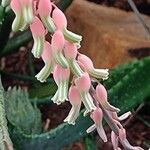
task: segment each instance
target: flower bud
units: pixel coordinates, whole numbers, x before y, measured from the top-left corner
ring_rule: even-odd
[[[78,90],[75,86],[71,86],[69,90],[69,100],[72,106],[72,107],[68,115],[64,120],[64,122],[68,122],[69,124],[73,124],[74,126],[75,122],[75,121],[79,115],[79,113],[81,105],[81,99],[80,94]]]
[[[106,79],[108,78],[109,72],[108,74],[108,69],[96,69],[94,68],[92,60],[88,57],[86,55],[80,54],[78,57],[78,61],[82,68],[86,71],[93,77],[99,79],[107,80]]]
[[[35,76],[37,79],[38,80],[41,82],[46,82],[46,80],[50,74],[52,70],[54,65],[53,60],[52,51],[50,43],[46,41],[44,44],[44,49],[42,54],[42,58],[45,64],[45,65],[39,73]]]
[[[107,143],[107,137],[105,132],[103,128],[102,122],[103,114],[102,110],[100,108],[96,108],[91,114],[91,117],[95,124],[97,131],[99,135],[105,143],[106,141]],[[88,133],[92,131],[88,130],[93,128],[89,127],[91,128],[87,129],[87,131]]]
[[[24,25],[24,21],[22,15],[22,8],[19,0],[11,0],[10,7],[11,5],[11,8],[15,14],[15,18],[12,24],[12,31],[17,32],[18,30],[22,30],[21,29]]]
[[[56,62],[56,63],[60,65],[64,68],[68,68],[69,66],[68,62],[67,61],[62,52],[62,51],[64,47],[65,42],[64,37],[61,31],[59,30],[57,30],[52,37],[51,43],[52,45],[53,55]]]
[[[63,103],[66,99],[67,100],[68,91],[68,87],[70,74],[70,71],[67,67],[66,69],[61,67],[62,66],[56,65],[53,72],[53,77],[58,87],[58,89],[56,93],[55,94],[52,99],[54,103],[59,104]]]
[[[120,110],[119,109],[114,107],[115,106],[110,105],[108,101],[107,100],[107,92],[105,88],[102,84],[98,84],[96,88],[96,94],[98,102],[100,103],[102,107],[109,111],[115,112]]]
[[[31,25],[30,24],[30,29],[32,33],[34,41],[34,44],[32,50],[32,54],[33,52],[34,57],[39,58],[41,55],[43,50],[45,38],[45,31],[44,27],[42,23],[38,17],[35,17]]]

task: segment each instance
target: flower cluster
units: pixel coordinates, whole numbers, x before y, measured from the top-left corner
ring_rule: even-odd
[[[107,69],[95,69],[92,62],[90,58],[85,55],[78,52],[82,38],[83,37],[72,32],[67,29],[67,20],[63,12],[53,3],[49,0],[11,0],[11,7],[14,12],[16,16],[13,22],[12,26],[12,30],[16,32],[16,31],[20,30],[22,31],[29,27],[30,27],[31,32],[34,40],[34,44],[32,50],[34,57],[38,58],[42,58],[45,64],[41,71],[36,75],[37,80],[41,82],[46,82],[46,80],[52,72],[55,81],[58,87],[56,92],[52,99],[52,101],[58,105],[68,100],[72,106],[72,107],[68,115],[64,120],[64,121],[74,125],[76,120],[79,115],[82,102],[86,109],[84,113],[84,117],[89,114],[94,123],[92,126],[87,129],[88,133],[96,129],[99,135],[104,142],[107,142],[107,137],[105,132],[103,128],[102,122],[103,116],[112,129],[112,143],[115,150],[121,149],[117,146],[119,141],[123,146],[126,149],[140,150],[142,148],[131,146],[127,140],[125,130],[119,121],[125,119],[129,116],[129,112],[120,117],[116,116],[119,109],[109,104],[107,100],[107,92],[104,86],[98,82],[99,79],[106,80],[109,74]],[[51,41],[46,41],[45,37],[49,32],[52,36]],[[95,90],[92,85],[92,81],[98,83]]]

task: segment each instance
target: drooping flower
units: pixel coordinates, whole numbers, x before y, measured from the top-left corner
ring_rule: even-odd
[[[75,76],[80,77],[83,73],[83,72],[77,62],[76,59],[78,51],[77,50],[77,46],[73,43],[66,41],[65,44],[64,49],[64,53],[65,57],[67,60],[69,64],[69,66],[71,70]]]
[[[90,112],[96,109],[96,107],[93,102],[93,100],[90,94],[89,93],[90,88],[91,84],[91,81],[89,76],[88,73],[84,73],[83,75],[82,73],[82,76],[77,78],[76,80],[75,78],[75,84],[80,93],[81,99],[86,109],[85,113],[83,114],[85,115]]]
[[[63,67],[66,68],[70,67],[69,66],[69,65],[67,61],[62,52],[64,47],[65,41],[64,37],[61,31],[59,30],[58,30],[53,34],[51,42],[53,53],[54,58],[56,62],[57,63]]]
[[[130,150],[145,150],[143,148],[135,146],[132,146],[129,142],[126,137],[126,132],[124,128],[120,128],[122,129],[119,129],[119,140],[122,145],[124,148],[124,149],[128,149],[127,150],[129,149]]]
[[[22,8],[22,12],[23,16],[22,16],[24,19],[25,23],[29,24],[32,23],[34,16],[33,15],[33,11],[32,0],[19,0],[20,3]]]
[[[34,56],[34,57],[39,58],[40,58],[44,47],[45,36],[45,32],[46,32],[44,27],[42,23],[38,17],[35,17],[31,25],[30,26],[30,30],[31,30],[34,41],[34,46],[33,44],[32,52]]]
[[[99,135],[105,143],[106,141],[107,143],[107,137],[105,132],[103,128],[102,121],[103,117],[103,113],[101,109],[100,108],[96,108],[96,110],[95,110],[91,113],[91,117],[94,122],[94,125],[93,125],[87,129],[87,133],[89,133],[96,129]]]
[[[81,105],[81,99],[80,94],[76,86],[71,86],[69,90],[69,95],[68,93],[69,97],[69,102],[71,103],[72,107],[68,115],[64,120],[64,122],[68,122],[68,124],[72,124],[75,125],[75,122],[77,118],[79,115],[79,113]]]
[[[52,18],[51,19],[50,14],[52,10],[52,2],[49,0],[40,0],[39,3],[38,8],[38,12],[42,21],[44,25],[50,33],[53,33],[56,29],[55,25]]]
[[[86,71],[93,77],[99,79],[103,79],[104,80],[108,79],[108,74],[109,76],[108,69],[95,69],[93,65],[93,63],[91,59],[85,55],[81,54],[79,54],[78,59],[78,61],[82,68]]]
[[[17,32],[15,31],[21,30],[25,27],[23,26],[27,26],[26,25],[22,16],[23,15],[22,12],[22,8],[19,0],[11,0],[11,1],[10,5],[15,14],[15,18],[12,24],[12,31]]]
[[[102,84],[98,84],[96,88],[96,94],[98,102],[100,103],[102,107],[109,111],[116,112],[117,111],[121,111],[119,109],[114,107],[115,106],[110,105],[108,101],[107,100],[107,92],[105,88]]]
[[[41,82],[46,82],[46,80],[50,74],[53,68],[54,64],[52,52],[52,49],[50,43],[46,41],[44,44],[44,50],[43,48],[42,58],[45,64],[45,65],[39,73],[35,76],[37,79],[38,80]]]
[[[82,41],[82,36],[76,34],[68,30],[67,29],[67,20],[64,14],[59,8],[55,7],[55,8],[52,14],[52,17],[57,28],[57,29],[62,31],[66,40],[67,40],[74,43],[80,43],[81,39]]]
[[[58,105],[66,101],[67,100],[68,100],[67,96],[68,94],[68,86],[69,82],[70,72],[69,68],[64,68],[59,65],[56,65],[53,72],[53,77],[58,87],[57,91],[53,97],[52,99],[54,103],[58,104]]]

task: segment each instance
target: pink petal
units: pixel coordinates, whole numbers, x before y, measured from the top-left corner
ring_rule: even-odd
[[[88,73],[84,73],[83,75],[75,80],[75,84],[77,87],[79,91],[84,92],[88,92],[90,88],[91,84],[91,81],[89,76]]]
[[[53,34],[51,42],[52,48],[54,51],[62,51],[63,47],[64,49],[65,40],[63,34],[60,30],[58,30]]]
[[[41,21],[38,17],[35,17],[31,25],[30,26],[30,27],[32,34],[34,37],[39,36],[45,36],[45,29]]]
[[[42,54],[42,58],[44,62],[51,62],[52,58],[52,50],[51,46],[49,42],[45,41],[44,45],[44,49]]]
[[[95,123],[95,124],[99,124],[100,121],[102,121],[103,115],[103,113],[101,109],[99,108],[95,108],[97,109],[93,111],[91,115],[91,117]]]
[[[70,71],[67,67],[67,69],[65,69],[59,65],[56,65],[54,69],[53,76],[56,83],[59,84],[59,82],[66,80],[68,80],[70,75]]]
[[[98,84],[96,88],[96,94],[98,102],[102,105],[102,108],[103,106],[106,110],[114,112],[121,111],[119,109],[109,104],[109,102],[107,100],[107,92],[105,88],[102,84]]]
[[[32,5],[32,0],[19,0],[22,6]]]
[[[39,3],[38,7],[38,11],[40,16],[49,16],[52,10],[52,4],[50,0],[40,0]]]
[[[87,71],[94,69],[93,63],[91,59],[85,55],[81,54],[78,56],[78,61],[80,65],[81,63],[81,67],[82,67]]]
[[[79,92],[76,86],[71,86],[69,90],[69,100],[72,105],[80,105],[81,103],[80,93]]]
[[[22,8],[21,9],[21,5],[19,1],[20,0],[11,0],[11,1],[10,5],[13,11],[16,12],[20,13]]]
[[[66,58],[71,59],[75,59],[77,55],[77,51],[78,53],[76,45],[73,43],[67,41],[65,42],[64,53]]]
[[[98,100],[105,100],[106,102],[107,98],[107,92],[105,88],[102,84],[98,84],[96,88],[96,93]]]
[[[52,14],[52,17],[57,28],[57,29],[61,30],[67,27],[67,20],[64,14],[60,9],[56,8],[55,8]]]

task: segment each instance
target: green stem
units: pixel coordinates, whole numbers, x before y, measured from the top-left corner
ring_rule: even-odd
[[[38,81],[37,80],[35,77],[33,77],[26,75],[22,75],[11,73],[10,73],[0,70],[0,74],[3,76],[5,76],[9,78],[13,78],[19,80],[31,82],[40,82]],[[47,80],[48,83],[52,83],[54,81],[50,78],[48,79]]]

